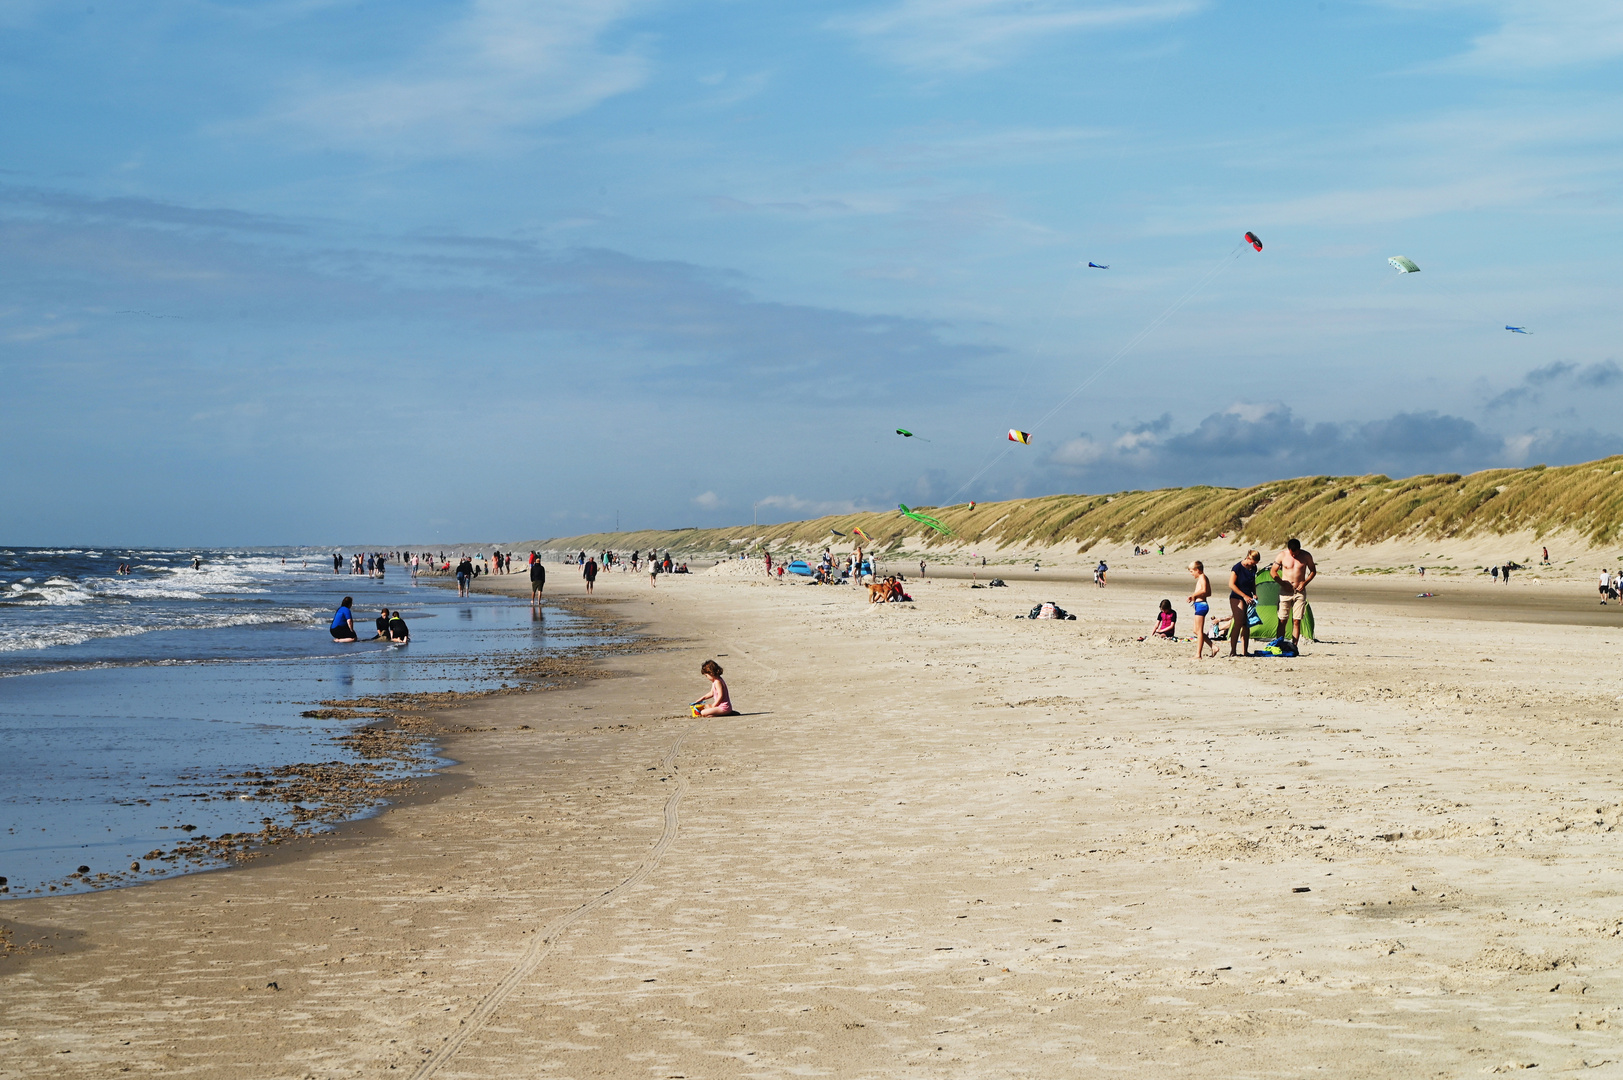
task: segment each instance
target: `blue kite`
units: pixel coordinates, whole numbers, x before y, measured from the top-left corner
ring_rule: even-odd
[[[1086,265],[1090,268],[1101,269],[1108,269],[1110,268],[1108,264],[1103,265],[1094,263],[1090,261]]]
[[[1505,330],[1526,335],[1530,335],[1530,332],[1523,327],[1521,327],[1506,325]]]

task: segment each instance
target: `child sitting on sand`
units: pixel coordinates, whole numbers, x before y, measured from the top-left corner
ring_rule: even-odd
[[[1177,615],[1170,600],[1164,599],[1160,602],[1157,620],[1152,636],[1158,636],[1170,640],[1176,640],[1175,633]]]
[[[695,717],[702,717],[736,715],[731,705],[727,686],[722,678],[723,670],[714,660],[706,660],[701,667],[701,673],[711,680],[711,692],[707,695],[690,705],[691,715]]]

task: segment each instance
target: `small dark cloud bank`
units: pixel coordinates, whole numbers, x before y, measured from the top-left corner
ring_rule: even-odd
[[[1536,405],[1542,403],[1546,393],[1563,393],[1584,392],[1610,388],[1623,381],[1623,367],[1610,359],[1585,365],[1562,361],[1557,361],[1529,371],[1518,384],[1492,397],[1485,406],[1490,411],[1502,411],[1525,405]]]
[[[1487,431],[1471,420],[1437,412],[1404,412],[1364,422],[1309,423],[1282,403],[1238,403],[1206,417],[1188,431],[1175,431],[1170,416],[1120,429],[1106,438],[1083,434],[1059,446],[1048,459],[1053,468],[1067,474],[1086,477],[1090,490],[1204,483],[1244,486],[1275,478],[1317,474],[1358,475],[1373,473],[1401,476],[1430,472],[1467,472],[1489,467],[1571,463],[1623,452],[1623,435],[1541,429],[1508,434]]]

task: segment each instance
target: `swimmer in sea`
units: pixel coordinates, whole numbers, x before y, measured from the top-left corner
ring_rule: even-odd
[[[691,704],[690,709],[693,716],[704,717],[734,715],[727,686],[722,677],[723,669],[713,660],[706,660],[701,667],[701,673],[711,680],[711,691],[706,696]]]
[[[333,639],[340,642],[354,642],[359,640],[353,622],[352,607],[353,601],[352,597],[346,596],[337,610],[330,627],[330,632]]]

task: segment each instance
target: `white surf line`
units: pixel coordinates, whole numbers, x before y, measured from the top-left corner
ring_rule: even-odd
[[[452,1059],[466,1042],[483,1027],[505,1001],[548,955],[564,931],[579,920],[646,879],[675,838],[679,823],[678,808],[688,786],[687,778],[678,774],[676,787],[667,799],[664,809],[664,828],[658,840],[631,874],[613,887],[550,923],[533,939],[525,954],[505,977],[485,996],[439,1050],[425,1061],[413,1075],[415,1080],[428,1080]],[[658,764],[667,774],[675,771],[677,757],[685,740],[706,722],[702,720],[683,732]]]

